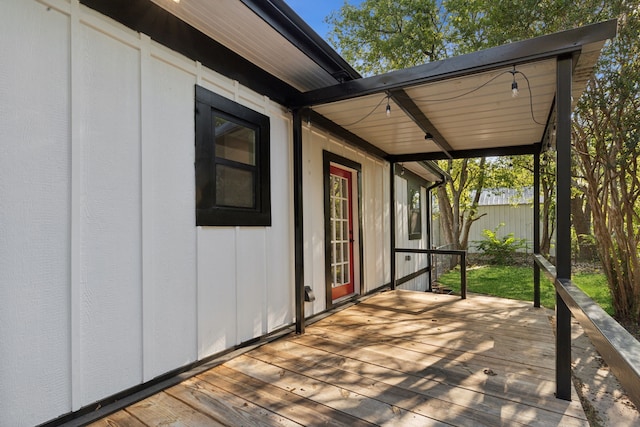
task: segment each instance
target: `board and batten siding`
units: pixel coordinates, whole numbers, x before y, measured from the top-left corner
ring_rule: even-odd
[[[291,115],[279,105],[113,21],[71,0],[6,0],[0,20],[0,286],[0,425],[23,426],[42,423],[293,322],[293,254],[291,176]],[[195,83],[271,117],[271,165],[272,227],[195,227],[194,130],[194,88]]]
[[[362,242],[363,268],[361,276],[363,292],[365,293],[390,283],[390,246],[389,163],[374,157],[321,129],[312,123],[303,123],[303,202],[304,216],[303,220],[304,236],[304,284],[311,287],[316,297],[314,302],[305,303],[305,316],[319,313],[326,309],[325,292],[325,230],[323,176],[323,151],[327,151],[357,163],[361,165]],[[356,277],[355,290],[359,291],[360,284]]]

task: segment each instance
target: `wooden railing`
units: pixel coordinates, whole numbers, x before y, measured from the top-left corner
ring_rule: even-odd
[[[426,249],[401,248],[394,248],[394,258],[397,253],[406,253],[425,254],[456,255],[460,257],[461,291],[461,298],[466,300],[467,288],[466,265],[466,250],[460,250]],[[402,278],[398,279],[392,278],[392,287],[395,288],[395,282],[404,279]],[[425,273],[429,271],[428,269],[422,269]]]
[[[569,308],[574,318],[576,318],[600,354],[604,359],[625,390],[627,394],[637,407],[640,407],[640,342],[610,316],[596,303],[576,286],[571,280],[557,278],[556,268],[541,255],[537,254],[534,261],[540,268],[552,281],[558,294]]]

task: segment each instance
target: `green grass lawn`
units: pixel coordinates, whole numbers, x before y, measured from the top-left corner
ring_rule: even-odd
[[[496,296],[505,298],[529,301],[533,301],[533,267],[509,266],[474,266],[467,269],[467,291],[471,292]],[[613,315],[612,303],[605,276],[600,273],[576,273],[572,278],[574,283],[601,306],[608,314]],[[555,305],[555,291],[551,282],[542,275],[540,289],[542,306],[553,309]],[[458,268],[438,278],[439,282],[458,293],[460,289],[460,273]]]

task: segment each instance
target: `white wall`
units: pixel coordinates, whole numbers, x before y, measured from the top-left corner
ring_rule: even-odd
[[[0,425],[22,426],[42,423],[207,356],[293,322],[293,277],[290,116],[281,106],[181,56],[71,0],[5,0],[0,21],[0,255]],[[272,228],[195,227],[194,158],[194,87],[196,83],[271,117]]]
[[[424,249],[428,249],[427,222],[427,195],[425,187],[421,187],[421,207],[422,235],[421,239],[409,240],[408,211],[408,180],[396,174],[395,179],[396,202],[395,206],[396,210],[396,228],[395,232],[397,248]],[[404,277],[428,266],[428,255],[422,254],[396,253],[396,280]],[[425,291],[428,289],[428,274],[423,274],[397,287],[406,290]]]
[[[305,312],[307,316],[318,313],[326,309],[325,292],[325,232],[323,180],[323,149],[360,164],[362,168],[362,200],[363,234],[363,269],[362,280],[364,293],[386,284],[390,281],[389,184],[389,163],[371,156],[336,138],[314,125],[304,123],[303,129],[304,243],[304,261],[305,265],[304,284],[312,287],[316,297],[315,303],[306,303]],[[360,286],[356,282],[356,290]]]

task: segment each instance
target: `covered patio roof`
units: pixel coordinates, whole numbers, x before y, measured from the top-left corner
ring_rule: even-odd
[[[186,1],[147,0],[100,2],[93,0],[80,0],[86,4],[216,69],[259,91],[293,109],[311,109],[304,118],[361,146],[368,152],[391,161],[425,160],[539,152],[541,144],[551,144],[557,88],[557,58],[571,55],[573,64],[571,93],[575,104],[586,86],[605,42],[616,35],[616,21],[613,20],[459,56],[406,69],[363,78],[282,0],[258,1],[254,0]],[[177,44],[167,38],[167,34],[179,34],[186,44]],[[511,89],[514,76],[520,95],[513,99]],[[226,57],[223,64],[215,58]],[[390,116],[385,115],[389,104]]]
[[[544,145],[553,144],[557,82],[557,58],[569,55],[573,60],[571,91],[574,105],[583,91],[605,42],[616,35],[616,20],[609,21],[455,57],[410,68],[364,78],[303,21],[283,0],[258,1],[254,0],[193,0],[178,2],[163,0],[115,0],[107,2],[80,0],[86,4],[244,84],[290,108],[302,111],[303,118],[361,147],[369,153],[393,162],[403,162],[404,166],[430,181],[441,179],[423,164],[410,162],[452,158],[535,153]],[[511,89],[514,76],[519,88],[519,96],[513,98]],[[390,116],[385,115],[389,104]],[[244,22],[241,27],[232,23]]]
[[[570,55],[573,60],[572,86],[571,91],[574,106],[587,84],[605,41],[616,35],[616,20],[605,22],[510,44],[376,76],[353,80],[306,92],[292,102],[300,107],[308,107],[337,125],[377,147],[392,161],[428,160],[486,155],[537,153],[543,143],[551,144],[555,117],[554,112],[557,87],[557,58]],[[512,84],[516,80],[519,96],[512,97]]]

